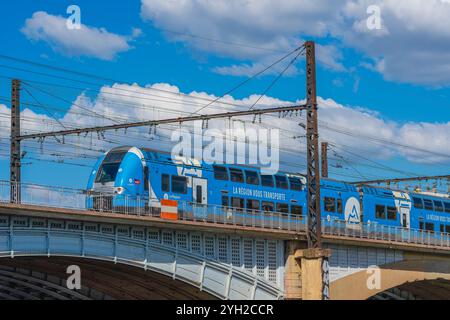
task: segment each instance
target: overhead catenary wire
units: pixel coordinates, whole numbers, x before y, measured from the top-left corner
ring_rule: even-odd
[[[354,136],[355,138],[359,138],[359,136]],[[422,151],[420,152],[426,153],[426,151]],[[371,141],[370,141],[371,143],[373,142]],[[340,133],[339,131],[338,133]]]
[[[260,75],[264,73],[271,68],[287,58],[298,51],[304,49],[304,45],[301,45],[294,50],[285,55],[274,62],[268,66],[257,72],[243,81],[239,83],[227,91],[223,94],[207,104],[200,108],[195,111],[194,114],[198,113],[213,103],[218,101],[224,97],[225,96],[233,92],[247,83]]]
[[[305,48],[303,48],[303,51],[299,51],[298,53],[288,64],[278,75],[270,84],[261,94],[254,103],[250,106],[249,110],[252,110],[255,106],[262,98],[275,84],[284,74],[295,62],[302,53],[304,52]]]
[[[400,145],[394,142],[392,142],[393,143],[398,146],[404,148],[409,148],[425,153],[433,152],[436,156],[436,153],[432,151],[421,148],[416,148],[415,146],[400,144]],[[54,67],[52,66],[31,62],[27,60],[19,59],[11,57],[8,57],[4,55],[0,55],[0,58],[12,58],[13,60],[20,61],[33,64],[36,64],[43,67],[48,67],[54,69]],[[323,127],[322,126],[326,129],[330,130],[344,134],[350,134],[351,136],[351,133],[345,133],[340,130],[329,125],[323,124],[323,121],[319,121],[319,127]],[[85,74],[83,73],[84,76],[87,76],[102,79],[106,79],[108,78],[101,77]],[[438,156],[442,156],[450,159],[450,155],[444,154],[438,154]],[[389,141],[385,140],[381,142],[388,143],[392,143]],[[72,72],[72,71],[65,69],[63,69],[66,72]],[[79,74],[79,72],[74,72],[75,74]],[[359,138],[359,134],[358,136],[355,136],[355,138]],[[169,93],[173,93],[174,92],[168,91]],[[192,96],[186,95],[190,98]],[[368,141],[373,143],[375,142],[373,141]],[[62,68],[56,68],[56,69],[60,69]],[[162,91],[166,91],[164,90],[159,90]],[[374,137],[369,137],[372,138]]]
[[[0,54],[0,58],[21,63],[38,66],[42,68],[46,68],[66,73],[70,73],[89,78],[93,78],[104,81],[120,83],[125,83],[122,81],[120,81],[109,78],[91,74],[76,71],[68,69],[40,63],[28,60],[10,56],[4,54]],[[171,91],[162,89],[152,88],[145,88],[147,89],[160,91],[172,94],[181,95],[191,97],[191,96],[185,94],[179,93],[175,93]],[[414,146],[406,145],[400,145],[400,147],[409,148],[414,148]],[[427,153],[432,151],[421,148],[418,148],[422,150],[417,150]],[[440,154],[439,156],[450,158],[450,155],[446,154]],[[324,128],[328,129],[333,130],[337,132],[338,129],[331,128],[330,126]],[[382,142],[390,143],[390,141],[384,141]],[[295,50],[289,53],[291,54],[295,52]],[[296,50],[302,47],[300,45]],[[319,120],[319,123],[324,122]]]

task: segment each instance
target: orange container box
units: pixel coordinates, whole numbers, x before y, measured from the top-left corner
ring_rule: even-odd
[[[161,199],[161,218],[171,220],[178,220],[178,202],[174,200],[167,200],[163,199],[162,201]]]

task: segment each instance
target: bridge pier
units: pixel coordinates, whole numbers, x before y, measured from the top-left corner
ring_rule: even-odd
[[[331,249],[305,249],[305,242],[295,241],[287,241],[286,246],[285,286],[285,299],[290,300],[322,300],[323,296],[323,261],[331,255]]]
[[[324,295],[324,289],[323,285],[324,271],[323,266],[324,260],[329,258],[331,254],[331,249],[306,249],[302,250],[298,250],[295,254],[296,260],[301,260],[302,300],[322,300]],[[325,295],[329,297],[329,292]]]
[[[285,286],[284,284],[285,292],[284,297],[288,300],[298,300],[302,298],[301,268],[301,261],[297,260],[295,255],[297,251],[304,250],[305,244],[299,241],[286,241],[285,247],[286,253],[285,275],[284,280]]]

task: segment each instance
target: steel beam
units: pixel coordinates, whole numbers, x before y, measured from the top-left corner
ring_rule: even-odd
[[[20,138],[19,140],[20,132],[20,80],[14,79],[12,81],[11,104],[11,134],[10,167],[10,180],[11,184],[10,189],[10,202],[15,203],[20,203],[21,197],[20,193],[21,187],[20,188],[21,178],[21,157]]]
[[[449,179],[450,181],[450,175],[440,175],[438,176],[423,176],[404,178],[383,179],[375,180],[361,181],[355,182],[351,182],[351,184],[359,185],[372,184],[387,183],[387,184],[399,182],[416,181],[425,181],[430,180],[445,179]]]
[[[308,230],[307,235],[309,248],[321,248],[321,223],[320,200],[320,185],[318,143],[318,131],[316,85],[316,73],[315,50],[315,44],[311,41],[305,42],[306,52],[306,63],[307,109],[307,179],[308,186],[307,189],[308,215]]]
[[[283,113],[304,110],[308,109],[306,105],[295,105],[297,106],[278,107],[274,108],[258,109],[213,114],[182,117],[159,120],[153,120],[138,122],[92,127],[58,131],[24,135],[18,137],[19,140],[42,138],[53,136],[61,136],[93,132],[101,132],[109,130],[125,129],[126,128],[148,126],[155,126],[164,124],[177,123],[196,121],[206,121],[212,119],[237,117],[238,116],[259,115],[271,113]]]
[[[328,178],[328,155],[327,157],[328,151],[328,143],[326,142],[322,142],[321,147],[321,165],[322,177],[324,178]]]

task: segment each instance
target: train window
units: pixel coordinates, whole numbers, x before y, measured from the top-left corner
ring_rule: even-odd
[[[247,207],[247,211],[258,210],[259,212],[260,208],[260,202],[257,200],[247,199],[246,203]]]
[[[241,169],[231,168],[229,168],[231,181],[235,182],[239,182],[243,183],[244,181],[243,173]]]
[[[120,163],[125,156],[128,151],[114,151],[107,154],[104,160],[104,163]]]
[[[291,206],[291,214],[295,216],[301,216],[302,214],[302,206],[292,205]]]
[[[284,213],[289,213],[289,208],[288,204],[282,203],[277,203],[277,212]]]
[[[424,224],[423,220],[419,220],[419,229],[422,230],[424,229]]]
[[[444,202],[445,211],[446,213],[450,213],[450,203],[448,202]]]
[[[427,222],[426,224],[425,222],[425,230],[430,231],[434,231],[434,224],[432,223]]]
[[[439,212],[443,212],[443,205],[441,201],[435,200],[433,201],[434,205],[435,211]]]
[[[337,199],[337,212],[339,213],[343,213],[342,200],[343,199]]]
[[[433,204],[431,200],[427,199],[423,199],[424,204],[424,208],[427,210],[429,210],[433,211]]]
[[[441,224],[440,227],[440,232],[443,233],[445,232],[445,225]]]
[[[274,185],[273,176],[271,175],[261,175],[261,182],[263,186],[269,187],[273,187]]]
[[[394,207],[392,207],[388,206],[387,209],[387,219],[392,220],[397,220],[397,209]]]
[[[224,195],[223,194],[221,200],[223,201],[221,202],[223,207],[228,207],[229,205],[229,200],[228,196]]]
[[[258,185],[260,184],[259,179],[258,173],[254,171],[250,171],[246,170],[245,172],[246,178],[246,182],[247,184]]]
[[[218,180],[228,180],[228,173],[226,167],[218,166],[213,166],[214,174],[214,178]]]
[[[423,209],[423,203],[421,198],[413,197],[414,207],[418,209]]]
[[[289,177],[290,187],[291,190],[301,191],[302,189],[302,184],[300,179],[296,177]]]
[[[235,197],[232,197],[231,200],[231,206],[234,208],[236,208],[240,209],[244,208],[244,199]]]
[[[172,176],[172,192],[177,193],[186,194],[187,192],[187,178],[182,176]]]
[[[385,206],[383,205],[376,205],[375,208],[375,217],[378,219],[386,219],[386,213]]]
[[[161,179],[161,188],[163,192],[170,192],[170,184],[169,175],[167,174],[162,174]]]
[[[326,212],[335,212],[336,210],[336,200],[335,198],[325,197],[324,200],[324,207]]]
[[[445,233],[446,233],[450,234],[450,225],[446,225],[445,228]]]
[[[277,175],[275,176],[276,186],[277,188],[286,189],[288,189],[288,185],[287,181],[286,176]]]
[[[273,212],[274,210],[274,203],[272,202],[262,201],[262,210],[266,212]]]

